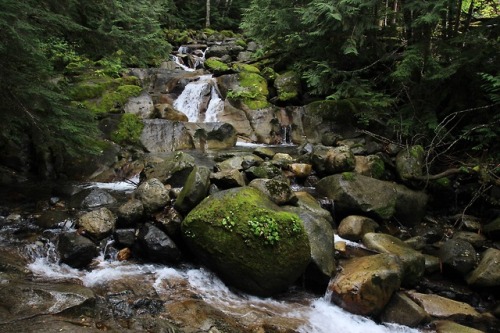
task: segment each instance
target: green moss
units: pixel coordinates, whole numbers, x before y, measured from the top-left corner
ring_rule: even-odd
[[[373,156],[373,157],[369,159],[369,160],[371,164],[371,175],[373,178],[380,179],[383,175],[385,171],[385,165],[382,159],[378,156]]]
[[[296,91],[292,92],[285,92],[279,93],[278,99],[281,101],[286,101],[294,99],[298,97],[298,92]]]
[[[235,44],[244,48],[248,47],[247,46],[247,44],[244,39],[238,38],[240,39],[237,39],[235,43],[237,43]]]
[[[98,113],[117,112],[121,111],[121,110],[129,98],[137,96],[142,92],[142,88],[138,86],[132,85],[123,85],[112,91],[106,91],[100,100],[95,102],[86,101],[86,106],[90,108],[93,112]]]
[[[411,156],[417,159],[419,159],[423,158],[425,152],[424,149],[421,145],[416,145],[411,147],[409,152]]]
[[[144,125],[141,119],[136,115],[127,113],[122,116],[120,122],[116,131],[112,133],[112,140],[118,143],[125,143],[134,144],[138,142],[143,129]]]
[[[394,214],[396,204],[395,202],[393,203],[386,203],[388,204],[384,207],[378,208],[379,209],[374,209],[373,212],[378,216],[384,219],[387,219],[393,216]]]
[[[447,177],[442,177],[444,178],[440,178],[436,180],[435,179],[435,183],[439,186],[445,188],[449,188],[451,186],[451,182],[449,178]]]
[[[217,59],[212,57],[212,58],[207,59],[204,64],[209,69],[216,72],[225,72],[230,70],[230,68],[228,65]]]
[[[242,99],[242,102],[247,105],[251,109],[260,109],[269,106],[269,102],[267,101],[267,97],[269,93],[267,82],[263,77],[256,73],[248,72],[239,72],[239,80],[240,86],[249,92],[252,97],[247,97]]]
[[[347,181],[351,181],[355,180],[356,176],[356,173],[352,172],[343,172],[342,175],[342,179]]]
[[[265,79],[269,81],[273,81],[276,79],[277,75],[273,68],[269,67],[264,67],[261,72],[261,74]]]
[[[233,69],[239,72],[246,72],[255,73],[259,74],[260,72],[259,68],[255,66],[241,63],[236,63],[233,65]]]

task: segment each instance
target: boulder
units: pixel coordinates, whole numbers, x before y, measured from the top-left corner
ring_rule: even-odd
[[[396,157],[396,170],[400,178],[403,180],[413,179],[413,178],[422,176],[422,169],[423,169],[425,153],[423,147],[419,145],[406,147],[399,152]]]
[[[181,224],[183,217],[177,210],[172,207],[167,207],[166,209],[155,214],[154,218],[156,223],[161,226],[162,230],[166,232],[168,236],[174,240],[180,239],[181,233]]]
[[[298,192],[296,197],[300,198],[296,205],[298,206],[284,206],[283,208],[298,215],[302,220],[309,239],[311,250],[311,262],[306,271],[305,278],[310,287],[316,290],[324,291],[327,286],[330,279],[335,275],[336,267],[333,249],[334,245],[334,231],[332,225],[332,219],[329,212],[321,208],[315,199],[308,192]]]
[[[221,162],[217,163],[215,167],[217,171],[230,170],[235,170],[235,169],[240,171],[249,167],[262,164],[264,162],[262,158],[252,154],[240,156],[236,156],[226,159]]]
[[[161,104],[157,104],[155,105],[155,109],[159,114],[159,116],[163,119],[171,121],[175,121],[186,122],[188,121],[188,117],[183,113],[177,110],[170,104],[163,103]]]
[[[177,197],[175,201],[174,208],[180,212],[185,214],[191,210],[195,206],[200,202],[207,196],[210,184],[210,176],[211,172],[209,168],[202,166],[195,166],[195,167],[190,174],[187,179],[181,191]]]
[[[116,203],[116,199],[110,194],[104,190],[103,189],[95,188],[97,189],[93,189],[83,200],[82,203],[82,207],[85,208],[89,208],[91,209],[103,206],[108,206],[113,204]]]
[[[57,210],[45,210],[35,219],[34,223],[38,226],[46,229],[55,228],[67,222],[70,223],[71,221],[71,215],[67,211]]]
[[[381,319],[384,322],[394,323],[411,327],[416,327],[429,320],[428,314],[416,302],[411,299],[403,292],[396,292],[382,312]]]
[[[136,230],[132,228],[128,228],[130,229],[118,229],[114,231],[113,236],[116,246],[117,244],[119,248],[130,248],[134,245],[136,238]]]
[[[183,150],[194,149],[195,146],[192,137],[183,122],[172,121],[161,119],[150,119],[146,120],[143,120],[144,126],[139,140],[146,150],[152,153],[167,152],[172,152],[178,150]]]
[[[477,262],[477,254],[473,246],[469,243],[463,240],[457,239],[449,239],[443,244],[439,250],[439,257],[443,267],[443,271],[453,275],[457,273],[464,275],[473,270]]]
[[[471,306],[469,304],[452,300],[444,297],[432,294],[424,294],[413,291],[408,291],[407,294],[410,298],[416,302],[432,317],[438,319],[445,319],[461,321],[480,318],[481,314]]]
[[[354,155],[350,149],[346,146],[334,147],[336,148],[320,145],[316,145],[311,155],[311,162],[316,172],[321,175],[331,175],[337,173],[349,171],[354,171],[356,163]]]
[[[278,205],[295,204],[298,200],[291,188],[289,184],[285,182],[273,179],[267,179],[259,178],[251,181],[248,185],[257,189],[263,193],[272,201]]]
[[[251,180],[258,178],[269,179],[274,179],[282,177],[283,175],[282,169],[268,162],[264,162],[263,164],[255,166],[250,167],[244,171],[248,179]]]
[[[458,231],[454,233],[452,238],[456,240],[462,240],[467,242],[471,244],[474,248],[478,249],[482,248],[485,244],[486,242],[486,238],[484,235],[477,232],[467,231]]]
[[[107,236],[112,232],[115,227],[116,221],[116,216],[107,208],[103,207],[103,208],[88,212],[79,217],[77,225],[85,231],[85,233],[97,239],[102,239]]]
[[[257,147],[252,153],[266,160],[267,159],[272,159],[275,154],[276,154],[274,150],[269,147],[265,146],[259,146],[261,147]]]
[[[317,192],[335,201],[337,211],[342,215],[362,214],[378,219],[389,219],[393,217],[397,218],[403,225],[412,225],[420,221],[424,215],[427,202],[427,196],[424,192],[413,191],[401,185],[364,176],[349,172],[324,177],[317,184]]]
[[[223,170],[218,172],[212,173],[210,177],[210,181],[220,189],[227,189],[235,187],[241,187],[246,185],[246,181],[243,173],[235,168],[231,170]]]
[[[155,105],[154,107],[152,96],[146,91],[136,97],[131,97],[125,105],[124,108],[125,113],[129,113],[134,114],[143,119],[149,119],[154,117]]]
[[[287,71],[277,76],[274,82],[274,87],[276,88],[278,100],[281,102],[292,101],[298,101],[301,91],[301,87],[300,76],[296,72],[292,71]]]
[[[132,198],[118,208],[117,216],[118,220],[117,222],[121,225],[126,226],[130,226],[134,225],[142,219],[144,214],[144,206],[141,200]]]
[[[167,205],[170,199],[168,190],[162,182],[156,178],[151,178],[140,184],[135,191],[136,196],[142,203],[146,212],[153,212],[159,210]]]
[[[357,241],[361,240],[363,236],[367,233],[374,232],[379,229],[379,224],[373,220],[367,217],[356,215],[351,215],[341,220],[341,221],[338,227],[338,233],[340,237],[353,241]]]
[[[61,233],[58,240],[57,247],[61,262],[75,268],[81,268],[85,267],[97,256],[98,252],[96,245],[89,239],[74,232],[68,233]]]
[[[284,211],[256,189],[249,187],[241,187],[214,193],[205,199],[188,214],[182,223],[182,234],[185,241],[194,254],[203,262],[216,271],[225,282],[249,293],[264,296],[272,295],[285,290],[303,274],[310,260],[310,247],[303,223],[297,215]]]
[[[363,156],[358,155],[354,157],[356,162],[354,171],[359,174],[370,177],[378,179],[382,178],[385,171],[385,166],[384,162],[381,157],[377,155],[373,155]]]
[[[376,315],[382,311],[391,298],[394,292],[400,288],[403,267],[398,257],[390,254],[378,254],[369,256],[354,258],[341,263],[342,270],[331,280],[328,287],[328,291],[331,292],[331,301],[346,310],[352,313],[362,315]]]
[[[478,266],[468,275],[466,280],[469,285],[484,287],[496,287],[500,286],[500,250],[492,248],[488,248],[483,254]]]
[[[312,165],[307,163],[292,163],[288,165],[291,172],[292,172],[295,177],[300,178],[305,178],[312,174]]]
[[[395,255],[400,259],[403,266],[403,273],[401,283],[405,285],[414,285],[421,279],[425,271],[425,258],[421,253],[416,251],[399,239],[388,234],[376,233],[368,233],[363,236],[362,241],[363,243],[368,249],[383,253],[387,253]]]
[[[181,253],[174,242],[161,230],[155,226],[149,223],[147,223],[141,227],[137,236],[138,241],[141,246],[139,250],[142,255],[146,257],[147,260],[154,262],[165,263],[178,263],[181,258]]]
[[[197,124],[205,128],[204,129],[206,134],[206,147],[209,149],[219,150],[224,149],[228,149],[234,147],[237,141],[237,131],[232,125],[228,123],[217,122],[215,123],[209,123]]]
[[[484,333],[484,331],[475,329],[467,326],[461,325],[455,322],[448,320],[437,320],[432,322],[432,326],[435,327],[435,332],[438,333]]]
[[[485,225],[484,224],[483,230],[486,235],[491,239],[496,241],[500,240],[500,217],[497,218],[491,222]]]
[[[205,55],[207,59],[211,57],[221,57],[225,55],[229,55],[234,58],[238,56],[239,53],[245,50],[243,47],[232,43],[226,43],[218,45],[213,45],[208,48]]]
[[[253,129],[247,117],[246,113],[242,110],[234,106],[226,99],[224,102],[224,107],[222,111],[217,114],[218,121],[231,124],[234,127],[237,134],[238,135],[245,137],[255,142],[256,138]]]
[[[183,152],[175,152],[167,155],[163,158],[150,158],[146,160],[144,168],[141,174],[141,180],[155,178],[159,179],[162,183],[171,185],[174,187],[182,187],[185,183],[189,175],[197,163],[192,156]]]

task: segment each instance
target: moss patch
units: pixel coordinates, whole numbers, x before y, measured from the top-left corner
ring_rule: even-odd
[[[241,101],[245,104],[251,109],[260,109],[269,106],[269,102],[267,101],[267,97],[269,93],[267,82],[262,76],[256,73],[248,72],[239,72],[239,82],[241,87],[245,90],[249,92],[249,97],[244,97]]]
[[[136,115],[127,113],[122,116],[120,122],[116,131],[112,133],[112,140],[118,143],[125,143],[134,144],[138,142],[144,126],[144,124],[140,118]]]
[[[207,59],[204,64],[209,69],[215,72],[226,72],[230,70],[230,67],[226,64],[216,58],[212,57],[212,58]]]
[[[119,112],[123,107],[130,97],[139,96],[142,91],[141,87],[134,85],[123,85],[114,90],[110,91],[106,91],[99,100],[95,101],[87,101],[84,103],[86,107],[93,111],[95,113]]]
[[[260,72],[259,68],[255,66],[241,63],[236,63],[233,65],[233,69],[239,72],[244,72],[255,73],[259,74]]]

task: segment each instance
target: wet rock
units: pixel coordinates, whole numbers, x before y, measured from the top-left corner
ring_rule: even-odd
[[[416,303],[403,292],[396,292],[394,294],[381,315],[381,320],[384,322],[389,322],[412,327],[416,327],[429,320],[428,314]]]
[[[388,253],[396,255],[401,261],[403,265],[403,270],[402,283],[406,285],[413,285],[417,283],[423,275],[425,268],[425,259],[422,254],[414,250],[402,241],[390,235],[378,233],[367,233],[362,237],[363,244],[369,249],[383,253]]]
[[[175,209],[184,214],[188,213],[191,209],[204,199],[207,195],[210,184],[210,178],[211,172],[208,167],[200,166],[196,166],[192,171],[188,177],[181,191],[175,201],[174,206]]]
[[[312,166],[311,164],[303,163],[290,163],[289,168],[292,172],[295,177],[300,178],[304,178],[308,176],[312,173]]]
[[[441,268],[441,263],[439,258],[438,257],[426,254],[424,254],[425,262],[425,272],[427,273],[431,273],[439,271]]]
[[[231,124],[218,121],[217,122],[195,123],[186,123],[185,125],[194,139],[195,148],[200,150],[209,149],[219,150],[231,148],[235,146],[237,139],[237,131]]]
[[[122,249],[117,253],[116,257],[118,261],[125,261],[130,259],[132,255],[132,250],[131,252],[130,248],[127,247]]]
[[[224,102],[224,107],[222,111],[217,113],[217,117],[218,121],[231,124],[235,129],[236,133],[241,136],[253,141],[257,140],[252,127],[244,111],[234,106],[230,102],[228,98]]]
[[[55,284],[49,283],[33,283],[16,281],[8,284],[4,284],[0,290],[0,297],[2,300],[2,307],[8,311],[0,311],[0,325],[7,323],[16,323],[19,330],[23,321],[31,321],[35,316],[54,314],[58,314],[71,309],[74,313],[83,312],[85,308],[93,305],[95,301],[95,296],[91,289],[76,284],[62,283]]]
[[[144,206],[145,211],[149,212],[153,212],[158,210],[166,206],[170,200],[168,190],[165,186],[160,180],[155,178],[151,178],[142,183],[135,191],[137,198],[140,199]]]
[[[278,75],[274,82],[274,87],[276,88],[278,100],[282,102],[291,101],[295,101],[298,99],[301,92],[301,87],[300,76],[296,72],[292,71],[288,71]]]
[[[67,211],[55,210],[47,210],[39,214],[41,215],[35,219],[35,224],[43,228],[47,229],[56,227],[61,224],[63,224],[70,221],[70,215]]]
[[[275,154],[274,150],[268,147],[260,146],[262,147],[257,147],[252,153],[262,158],[263,159],[272,159]]]
[[[436,333],[481,333],[484,331],[479,330],[459,324],[455,322],[447,320],[438,320],[433,322],[432,321],[432,325],[435,329]]]
[[[334,254],[332,250],[334,246],[334,233],[331,221],[331,215],[325,210],[320,207],[312,196],[305,192],[301,192],[296,195],[300,198],[296,205],[299,207],[288,206],[282,207],[286,210],[297,214],[302,220],[309,239],[311,250],[311,262],[305,274],[306,281],[313,289],[324,291],[327,286],[330,279],[334,276],[336,268]]]
[[[144,206],[141,200],[137,199],[131,199],[119,207],[117,214],[118,224],[124,226],[132,226],[141,221],[144,216]]]
[[[183,217],[175,208],[171,207],[167,207],[164,211],[158,212],[154,217],[156,223],[160,225],[162,229],[166,232],[168,236],[174,239],[174,240],[180,237],[181,224]]]
[[[166,263],[178,263],[181,258],[181,254],[175,243],[163,231],[151,224],[147,223],[140,228],[137,238],[141,246],[140,251],[147,259],[153,262]]]
[[[61,262],[75,268],[82,268],[88,265],[98,253],[96,245],[89,239],[74,232],[70,233],[64,233],[60,234],[57,246],[57,249],[60,255]]]
[[[215,168],[219,171],[230,170],[236,169],[236,170],[240,171],[244,169],[244,164],[246,168],[256,165],[261,165],[264,161],[263,159],[253,154],[248,154],[250,155],[236,156],[232,157],[216,164]]]
[[[342,172],[353,171],[356,163],[354,155],[350,149],[346,146],[334,147],[336,148],[320,145],[316,145],[311,155],[311,162],[316,172],[322,175],[330,175]]]
[[[411,179],[422,176],[422,170],[424,163],[425,152],[422,146],[418,145],[403,148],[396,156],[396,169],[399,176],[402,180],[406,180]]]
[[[425,238],[421,236],[417,236],[404,240],[404,241],[407,245],[414,249],[418,251],[420,251],[426,247],[427,243]]]
[[[349,172],[324,177],[317,184],[318,193],[322,194],[335,201],[337,213],[348,215],[359,214],[366,215],[380,219],[388,219],[395,216],[403,225],[411,225],[419,222],[424,215],[427,202],[427,196],[422,192],[413,191],[403,186],[391,182],[383,181]]]
[[[102,189],[96,188],[91,191],[85,198],[82,202],[82,207],[85,208],[95,208],[104,206],[108,206],[113,204],[116,203],[116,199],[110,194]]]
[[[479,248],[483,247],[486,242],[486,237],[483,235],[476,232],[466,231],[459,231],[454,233],[452,239],[461,240],[465,241],[469,243],[474,247]]]
[[[422,306],[427,313],[434,318],[440,319],[458,320],[456,321],[471,319],[479,319],[482,315],[467,303],[459,302],[441,296],[430,294],[424,294],[413,291],[408,291],[407,293],[410,298]]]
[[[379,224],[369,218],[363,216],[355,215],[351,215],[341,220],[338,229],[338,233],[340,237],[350,240],[355,241],[361,240],[364,234],[377,231],[379,228]]]
[[[148,179],[157,178],[163,183],[172,185],[172,187],[182,187],[196,164],[195,158],[185,152],[176,152],[170,154],[163,158],[151,158],[146,161],[143,172],[141,174],[141,180]]]
[[[486,235],[491,239],[496,241],[500,239],[500,217],[497,218],[491,222],[485,225],[484,226],[483,230]]]
[[[136,238],[136,230],[131,228],[127,229],[119,229],[115,230],[113,234],[116,245],[120,247],[131,247],[134,245]]]
[[[288,183],[282,181],[271,179],[267,179],[259,178],[251,181],[247,186],[253,187],[257,189],[263,193],[272,201],[278,205],[295,204],[298,200],[295,194],[291,189]]]
[[[231,170],[225,170],[217,172],[211,174],[210,181],[220,189],[227,189],[235,187],[241,187],[246,185],[246,181],[243,173],[236,169]]]
[[[309,242],[301,220],[297,215],[284,211],[259,191],[250,187],[244,187],[217,192],[208,197],[193,209],[186,217],[182,223],[183,238],[195,255],[203,262],[216,271],[225,282],[247,292],[263,296],[269,296],[286,289],[305,271],[311,256]]]
[[[277,153],[272,157],[273,162],[283,165],[287,165],[293,162],[294,160],[294,159],[290,154],[284,153]]]
[[[372,155],[364,156],[358,155],[354,157],[356,162],[354,171],[359,174],[370,177],[378,179],[382,178],[385,171],[385,166],[384,162],[380,156],[376,155]]]
[[[500,250],[492,248],[489,248],[484,252],[477,268],[472,271],[469,275],[466,280],[469,285],[485,287],[496,287],[500,286]]]
[[[395,291],[399,289],[401,281],[403,267],[400,261],[396,256],[388,254],[378,254],[376,255],[354,258],[340,264],[342,269],[330,282],[328,289],[332,294],[331,301],[349,312],[362,315],[376,315],[381,311],[389,301]]]
[[[439,241],[443,238],[445,233],[444,229],[441,225],[430,223],[421,223],[413,227],[412,235],[418,237],[422,237],[425,239],[426,243],[431,244]]]
[[[77,225],[81,228],[87,233],[91,236],[97,239],[102,239],[111,233],[115,227],[116,221],[116,216],[107,208],[104,207],[97,210],[92,211],[84,214],[78,219]]]
[[[262,165],[249,167],[249,168],[245,170],[245,173],[248,179],[251,180],[258,178],[262,178],[269,179],[278,178],[283,176],[283,172],[282,172],[281,168],[278,167],[270,163],[264,162]]]
[[[477,262],[477,254],[473,246],[469,243],[463,240],[457,239],[450,239],[442,245],[439,251],[439,257],[443,266],[443,271],[452,274],[458,273],[464,275],[470,272],[475,266]]]

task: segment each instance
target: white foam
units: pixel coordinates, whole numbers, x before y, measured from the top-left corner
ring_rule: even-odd
[[[87,188],[96,188],[105,189],[113,191],[126,192],[130,192],[134,190],[139,182],[139,174],[129,179],[123,181],[113,182],[93,182],[87,183],[82,187]]]

